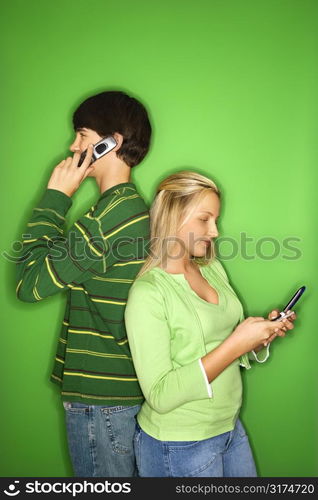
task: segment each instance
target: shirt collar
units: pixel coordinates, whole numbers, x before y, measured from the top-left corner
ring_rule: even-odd
[[[113,186],[105,191],[101,194],[100,199],[106,197],[111,194],[118,189],[121,189],[125,187],[128,187],[134,190],[136,190],[135,184],[131,182],[127,182],[125,183],[121,183],[114,186]]]

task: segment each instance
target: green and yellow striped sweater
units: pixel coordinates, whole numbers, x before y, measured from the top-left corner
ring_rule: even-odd
[[[133,405],[142,402],[143,398],[136,376],[127,339],[124,318],[124,311],[130,286],[144,261],[149,240],[149,215],[147,207],[132,183],[122,183],[104,192],[96,204],[73,225],[66,236],[63,231],[65,216],[72,203],[71,199],[60,191],[48,189],[37,207],[24,233],[23,250],[17,268],[17,297],[23,301],[35,302],[62,291],[66,293],[67,303],[51,380],[61,385],[62,400],[105,405]]]

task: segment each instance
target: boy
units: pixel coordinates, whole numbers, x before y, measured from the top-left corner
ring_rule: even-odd
[[[140,163],[149,150],[151,127],[146,110],[140,102],[120,91],[108,91],[88,98],[74,111],[73,120],[76,137],[69,149],[75,154],[59,163],[53,171],[43,198],[34,210],[26,231],[27,237],[23,243],[23,254],[17,267],[17,297],[23,301],[34,302],[59,292],[66,291],[67,303],[51,380],[61,385],[61,396],[65,408],[69,449],[75,475],[85,477],[129,477],[135,475],[135,463],[133,445],[135,418],[143,398],[135,373],[128,344],[124,322],[124,311],[129,289],[145,258],[145,245],[149,237],[149,216],[147,207],[130,180],[131,168]],[[100,198],[72,227],[65,238],[62,229],[66,214],[72,204],[71,197],[87,176],[94,177],[101,193]],[[114,149],[90,165],[94,143],[110,135],[117,143]],[[87,150],[84,162],[78,167],[80,155]]]

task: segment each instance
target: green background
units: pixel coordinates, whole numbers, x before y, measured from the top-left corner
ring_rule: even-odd
[[[200,0],[122,1],[94,0],[12,0],[2,6],[1,35],[2,64],[1,147],[2,228],[1,233],[1,338],[1,476],[70,476],[72,472],[67,452],[63,410],[56,387],[48,381],[65,302],[62,294],[36,304],[19,303],[15,297],[15,268],[3,254],[17,255],[12,243],[20,240],[32,208],[41,196],[53,167],[65,156],[72,137],[71,112],[84,97],[105,89],[122,89],[141,99],[150,111],[154,131],[151,151],[142,164],[133,171],[133,178],[149,203],[159,179],[181,168],[194,169],[213,178],[223,192],[221,236],[232,238],[239,248],[233,255],[234,241],[223,241],[220,248],[226,270],[245,307],[246,315],[266,315],[273,307],[282,307],[298,287],[304,284],[309,288],[295,310],[299,316],[295,330],[272,344],[270,361],[243,374],[245,390],[242,419],[249,433],[260,476],[317,476],[317,337],[315,311],[317,306],[316,226],[317,202],[317,80],[318,2],[314,0]],[[99,196],[93,180],[88,178],[74,197],[68,223],[74,220]],[[252,238],[245,248],[240,248],[241,232]],[[298,251],[287,249],[286,238],[295,238],[292,245]]]

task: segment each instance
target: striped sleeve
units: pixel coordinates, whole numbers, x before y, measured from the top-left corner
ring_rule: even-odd
[[[115,250],[114,240],[121,231],[121,226],[133,227],[136,217],[129,212],[132,206],[128,206],[126,212],[118,209],[116,204],[109,202],[109,210],[100,217],[96,217],[92,210],[75,222],[65,237],[63,228],[66,214],[70,207],[72,202],[70,198],[60,191],[48,189],[38,206],[33,210],[33,214],[24,234],[22,255],[17,266],[17,295],[19,299],[29,302],[35,302],[61,291],[66,290],[86,281],[94,276],[105,273],[109,267],[119,260],[120,256]],[[130,238],[126,230],[125,239]]]

